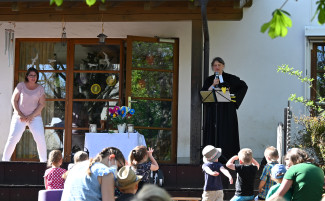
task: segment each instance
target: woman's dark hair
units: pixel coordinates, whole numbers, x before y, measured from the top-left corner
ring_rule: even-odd
[[[142,145],[143,146],[138,146],[133,149],[130,154],[129,159],[129,163],[131,163],[131,165],[135,166],[139,164],[139,162],[140,162],[146,157],[148,153],[147,154],[147,149],[146,147]]]
[[[219,57],[215,57],[212,61],[211,64],[211,68],[213,66],[216,61],[217,61],[222,64],[225,65],[225,63],[223,59]]]
[[[27,77],[28,77],[28,76],[31,72],[35,72],[37,76],[36,82],[34,83],[37,83],[38,82],[39,74],[38,70],[32,67],[30,67],[27,71],[25,75],[25,81],[28,82],[29,81]]]
[[[293,148],[289,150],[286,155],[285,158],[291,161],[295,165],[300,163],[309,162],[313,162],[314,160],[308,156],[307,152],[301,149],[297,148]]]
[[[106,147],[108,148],[104,148],[95,158],[91,158],[90,161],[89,167],[87,171],[87,173],[90,177],[91,173],[91,169],[90,171],[92,165],[96,162],[101,162],[103,158],[108,157],[106,156],[114,155],[116,161],[117,161],[123,166],[125,166],[125,159],[122,152],[117,148],[113,147]]]

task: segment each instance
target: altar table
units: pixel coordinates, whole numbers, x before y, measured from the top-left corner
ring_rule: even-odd
[[[86,133],[85,136],[85,142],[84,146],[88,149],[89,153],[89,157],[92,158],[94,157],[105,148],[108,147],[115,147],[121,150],[126,160],[128,160],[128,157],[131,150],[137,146],[143,145],[146,146],[146,144],[144,136],[138,133]]]

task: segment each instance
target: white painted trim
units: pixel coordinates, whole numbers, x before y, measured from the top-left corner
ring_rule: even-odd
[[[305,65],[304,69],[305,73],[304,72],[305,76],[311,77],[311,52],[314,43],[325,43],[325,27],[321,26],[305,26]],[[310,99],[310,89],[308,85],[306,83],[304,86],[304,90],[305,96],[306,98]],[[305,114],[307,115],[309,113],[306,107],[305,108]]]
[[[305,26],[305,36],[323,36],[324,38],[325,34],[325,27],[323,26]]]

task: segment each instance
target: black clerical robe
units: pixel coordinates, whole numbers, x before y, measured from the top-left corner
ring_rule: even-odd
[[[222,149],[222,157],[220,158],[221,162],[224,162],[234,155],[237,155],[240,149],[237,113],[236,111],[239,107],[244,98],[248,88],[245,82],[241,80],[237,76],[233,75],[223,72],[222,74],[224,82],[223,86],[229,87],[230,93],[236,95],[236,102],[205,103],[204,104],[205,114],[203,128],[203,146],[210,145],[217,147]],[[207,91],[212,84],[215,78],[215,74],[206,79],[202,88],[201,91]]]

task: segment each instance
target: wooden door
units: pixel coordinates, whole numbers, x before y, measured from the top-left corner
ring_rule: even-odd
[[[135,110],[133,121],[136,130],[145,136],[147,145],[154,149],[154,157],[161,163],[176,163],[177,139],[177,123],[178,79],[178,39],[165,39],[131,36],[127,36],[127,55],[126,78],[126,104]]]

